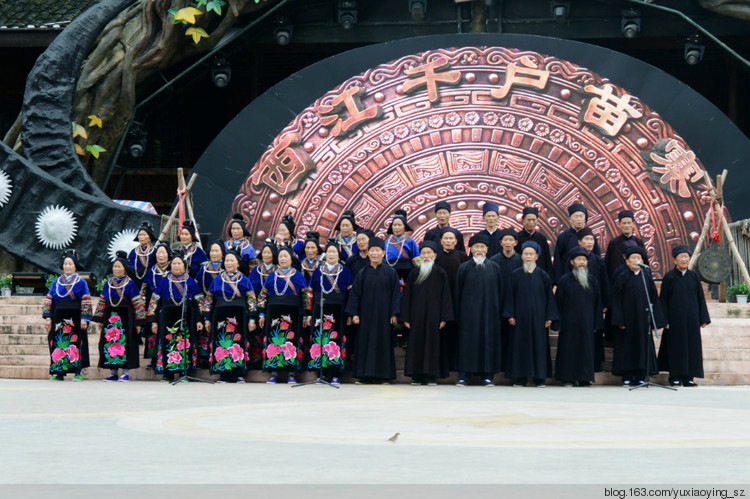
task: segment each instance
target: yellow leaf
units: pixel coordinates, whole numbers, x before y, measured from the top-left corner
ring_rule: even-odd
[[[88,139],[87,133],[84,127],[74,122],[73,123],[73,138],[75,138],[79,136],[85,139]]]
[[[76,153],[81,156],[84,156],[85,154],[84,150],[83,149],[79,144],[75,143],[74,145]]]
[[[179,9],[174,17],[174,21],[179,21],[183,20],[191,24],[195,24],[195,16],[204,14],[199,10],[193,7],[186,7],[186,8]]]
[[[204,29],[195,27],[191,27],[186,30],[186,35],[192,36],[194,43],[199,43],[200,39],[204,37],[208,37],[209,36]]]
[[[100,127],[101,129],[103,124],[101,118],[95,115],[89,115],[88,117],[90,120],[89,127],[96,126]]]

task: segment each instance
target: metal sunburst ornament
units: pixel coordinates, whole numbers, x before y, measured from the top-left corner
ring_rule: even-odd
[[[12,191],[12,183],[9,176],[4,171],[0,171],[0,209],[7,203],[10,198]]]
[[[111,261],[115,261],[117,251],[123,251],[129,254],[131,250],[140,244],[134,240],[137,236],[138,231],[134,229],[125,229],[114,235],[110,241],[108,248],[108,254]]]

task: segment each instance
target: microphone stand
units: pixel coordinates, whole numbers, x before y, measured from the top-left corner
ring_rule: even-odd
[[[214,381],[195,377],[188,375],[188,367],[192,361],[192,355],[185,364],[185,366],[182,370],[180,377],[170,382],[172,386],[184,381],[193,381],[214,384]],[[189,325],[186,320],[186,307],[188,286],[186,279],[185,287],[182,299],[181,310],[181,317],[179,322],[180,326],[180,332],[182,333],[183,328],[189,336]],[[197,348],[197,345],[193,344],[192,343],[191,348]],[[184,341],[188,341],[188,337],[186,336]]]
[[[315,381],[293,384],[292,388],[301,386],[321,384],[329,386],[337,389],[341,387],[325,380],[323,373],[323,354],[324,356],[323,347],[323,307],[326,293],[323,284],[323,275],[321,270],[320,285],[321,289],[320,302],[320,309],[319,307],[320,314],[319,339],[320,353],[319,357],[320,361],[318,377]]]
[[[647,302],[647,309],[649,313],[649,325],[646,344],[646,372],[644,381],[636,386],[632,386],[628,389],[631,391],[639,388],[653,386],[670,390],[676,390],[676,388],[655,383],[650,382],[650,369],[652,361],[652,350],[654,346],[653,339],[654,332],[656,333],[658,338],[657,326],[653,310],[653,307],[649,293],[645,275],[645,270],[649,268],[644,265],[641,268],[642,281]]]

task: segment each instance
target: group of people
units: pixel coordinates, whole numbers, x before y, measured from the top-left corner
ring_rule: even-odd
[[[203,250],[192,220],[182,224],[177,247],[158,240],[148,222],[138,227],[135,250],[118,253],[95,310],[85,281],[78,275],[79,264],[74,251],[64,253],[61,274],[45,299],[44,315],[49,333],[52,380],[61,380],[70,372],[76,381],[89,363],[87,332],[90,323],[100,324],[99,367],[111,370],[105,381],[129,381],[129,370],[140,366],[139,343],[150,366],[167,381],[205,366],[223,382],[243,383],[248,370],[259,369],[268,373],[267,383],[295,382],[299,370],[319,371],[337,385],[344,370],[349,368],[358,383],[388,383],[396,377],[395,350],[396,336],[406,339],[405,375],[415,384],[434,385],[452,371],[458,371],[458,386],[467,386],[475,376],[484,386],[493,386],[495,375],[502,372],[516,386],[544,386],[553,377],[566,386],[590,386],[603,363],[605,342],[614,346],[612,372],[626,385],[639,384],[660,370],[669,372],[670,385],[695,386],[694,378],[703,376],[700,329],[710,322],[700,279],[689,267],[690,247],[681,244],[673,247],[674,268],[663,277],[660,295],[650,274],[644,242],[635,235],[634,213],[626,209],[618,214],[619,235],[609,242],[603,257],[595,234],[587,227],[588,213],[581,203],[568,207],[570,226],[559,235],[551,252],[547,236],[537,230],[539,211],[534,207],[524,208],[521,229],[498,228],[499,206],[490,202],[483,203],[484,228],[471,236],[466,249],[463,233],[450,226],[451,205],[443,200],[435,205],[436,224],[418,245],[412,238],[406,211],[396,210],[384,239],[357,225],[355,213],[346,210],[324,246],[316,230],[297,238],[293,216],[283,216],[276,235],[255,252],[242,214],[233,215],[225,237]],[[559,331],[554,373],[550,353],[549,330]],[[651,331],[664,329],[657,357]]]

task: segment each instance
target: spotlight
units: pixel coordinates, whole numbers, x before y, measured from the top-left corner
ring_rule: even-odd
[[[144,126],[140,123],[134,121],[128,133],[126,141],[126,150],[128,151],[128,155],[133,159],[141,159],[144,155],[146,151],[147,139],[147,133]]]
[[[424,20],[427,8],[427,0],[408,0],[409,11],[413,20],[416,21],[422,21]]]
[[[344,29],[351,29],[357,21],[357,2],[354,0],[339,0],[337,15],[338,21]]]
[[[278,45],[284,46],[289,44],[291,40],[293,28],[291,24],[289,24],[287,17],[283,16],[279,16],[275,21],[275,26],[273,31],[275,40]]]
[[[627,9],[622,12],[621,29],[624,36],[629,39],[635,38],[640,33],[641,27],[641,17],[639,11],[631,9]]]
[[[570,2],[566,1],[551,1],[551,14],[555,21],[559,23],[563,23],[567,21],[569,13],[570,6]]]
[[[212,80],[215,86],[219,88],[224,88],[229,84],[231,77],[231,68],[229,64],[222,55],[216,55],[213,61],[211,71]]]
[[[696,65],[701,62],[705,51],[705,46],[700,36],[695,35],[688,38],[685,44],[684,51],[684,58],[688,65]]]

